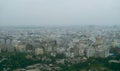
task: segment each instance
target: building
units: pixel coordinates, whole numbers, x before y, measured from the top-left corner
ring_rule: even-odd
[[[106,45],[102,45],[104,46],[94,47],[89,47],[87,50],[86,56],[89,57],[102,57],[102,58],[110,56],[109,55],[109,49],[110,48],[106,47]]]
[[[35,48],[35,55],[39,55],[44,54],[44,52],[43,48]]]
[[[15,51],[18,52],[26,52],[26,45],[24,44],[19,44],[15,46]]]

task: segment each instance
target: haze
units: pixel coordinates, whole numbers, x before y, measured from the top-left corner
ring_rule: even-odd
[[[1,26],[12,25],[10,26],[17,25],[37,25],[41,26],[46,25],[119,25],[120,23],[120,0],[0,0],[0,24]]]

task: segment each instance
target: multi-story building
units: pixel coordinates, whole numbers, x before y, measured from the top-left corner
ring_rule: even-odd
[[[35,48],[35,55],[39,55],[44,54],[44,52],[43,48]]]

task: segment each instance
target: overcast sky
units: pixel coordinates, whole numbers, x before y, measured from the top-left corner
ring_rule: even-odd
[[[0,25],[41,25],[77,25],[106,25],[108,24],[113,25],[117,24],[116,25],[120,24],[120,0],[0,0]]]

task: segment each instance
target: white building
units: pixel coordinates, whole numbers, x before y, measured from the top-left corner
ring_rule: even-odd
[[[44,53],[44,52],[43,48],[35,48],[35,55],[45,54]]]

